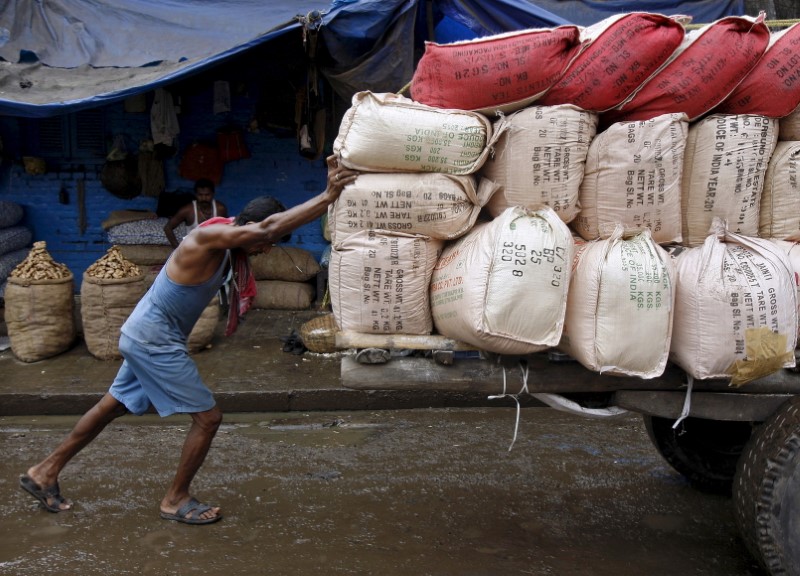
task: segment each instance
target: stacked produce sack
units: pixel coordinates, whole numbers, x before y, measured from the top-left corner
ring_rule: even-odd
[[[117,211],[103,223],[110,244],[117,246],[126,260],[144,268],[162,265],[168,258],[172,251],[163,229],[169,218],[155,217],[154,213],[144,213],[132,211]],[[175,235],[179,240],[185,236],[187,232],[185,226],[182,222],[175,230]]]
[[[795,364],[793,351],[797,342],[798,318],[794,273],[784,252],[768,240],[748,237],[729,231],[721,219],[713,221],[713,231],[701,246],[681,252],[677,258],[678,277],[671,359],[694,378],[730,378],[735,386]]]
[[[256,282],[257,294],[252,303],[253,308],[268,309],[297,310],[310,308],[315,296],[315,286],[308,282],[315,279],[321,268],[310,252],[296,247],[286,247],[277,245],[268,252],[250,256],[251,268]]]
[[[73,275],[65,265],[55,262],[47,251],[45,242],[39,240],[33,247],[21,263],[13,269],[9,276],[5,296],[5,318],[12,351],[17,359],[27,362],[33,362],[54,356],[69,349],[76,337],[73,294],[74,290]]]
[[[436,266],[430,286],[433,318],[438,332],[446,336],[470,343],[481,349],[504,354],[524,354],[540,351],[558,344],[561,337],[569,287],[570,271],[574,243],[569,229],[550,207],[533,210],[512,206],[491,222],[476,225],[469,233],[447,247]]]
[[[572,105],[530,106],[511,115],[506,122],[507,126],[494,147],[494,153],[481,168],[480,175],[499,184],[499,189],[492,197],[485,208],[494,218],[510,207],[517,206],[532,207],[544,204],[553,209],[565,223],[572,221],[580,210],[579,189],[584,176],[584,165],[590,144],[596,135],[597,114],[585,111]]]
[[[220,319],[220,306],[219,297],[215,295],[203,311],[192,329],[187,340],[187,348],[190,353],[196,353],[210,346]]]
[[[0,200],[0,298],[3,297],[7,279],[14,268],[26,258],[32,238],[32,233],[28,228],[20,224],[23,217],[23,208],[18,204],[5,200]]]
[[[796,82],[797,66],[797,46],[800,41],[800,24],[795,24],[781,32],[772,33],[768,47],[763,56],[733,92],[716,108],[717,112],[727,114],[751,114],[762,115],[774,118],[781,118],[791,114],[800,103],[800,82]],[[786,138],[796,140],[800,138]]]
[[[683,162],[688,126],[685,114],[664,114],[648,120],[615,123],[595,138],[589,148],[584,175],[579,192],[581,210],[572,227],[586,240],[608,237],[620,222],[630,233],[648,228],[657,243],[681,242],[681,200],[680,187],[683,170]]]
[[[441,250],[442,241],[418,234],[395,233],[381,230],[361,230],[334,247],[331,257],[329,276],[332,305],[337,325],[343,329],[369,333],[385,333],[427,334],[433,331],[428,292],[432,272]]]
[[[412,82],[411,93],[413,99],[423,104],[446,109],[478,110],[492,113],[496,110],[511,111],[523,108],[543,95],[562,75],[569,64],[581,48],[579,30],[574,26],[563,26],[552,29],[539,29],[525,30],[443,45],[426,41],[424,54],[417,66]]]
[[[702,244],[708,234],[714,217],[726,219],[732,231],[749,236],[757,236],[759,229],[759,213],[765,174],[777,142],[778,121],[761,115],[742,115],[712,114],[691,126],[687,142],[682,187],[683,233],[685,245],[693,247]]]
[[[579,244],[574,260],[564,332],[559,348],[573,357],[590,370],[610,374],[652,378],[662,374],[667,364],[672,333],[672,317],[676,276],[671,258],[652,238],[649,229],[630,237],[624,237],[624,227],[620,224],[607,240]]]
[[[146,291],[145,276],[139,267],[124,258],[118,248],[114,246],[108,250],[106,254],[88,267],[84,273],[81,288],[81,314],[84,338],[88,351],[98,359],[105,360],[120,358],[118,344],[122,325]]]

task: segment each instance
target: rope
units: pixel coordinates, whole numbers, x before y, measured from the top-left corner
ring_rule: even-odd
[[[509,396],[516,402],[516,417],[514,431],[512,440],[508,448],[509,453],[516,442],[517,437],[521,411],[521,406],[518,398],[520,393],[528,392],[527,386],[528,372],[528,367],[520,362],[520,368],[522,375],[523,385],[519,392],[515,394],[507,394],[506,368],[503,365],[503,389],[502,394],[489,396],[488,399],[490,400],[503,398]]]
[[[671,428],[675,429],[679,426],[681,422],[689,416],[691,405],[691,395],[693,388],[693,378],[690,374],[688,377],[688,386],[681,414],[675,422]]]
[[[765,20],[764,23],[770,28],[787,28],[792,25],[796,23],[800,22],[800,19],[777,19],[775,20]],[[689,24],[685,24],[684,28],[688,30],[699,29],[703,27],[708,25],[710,23],[693,23]]]

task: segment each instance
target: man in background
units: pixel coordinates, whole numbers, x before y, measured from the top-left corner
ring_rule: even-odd
[[[181,223],[186,224],[187,234],[193,230],[203,222],[214,217],[228,217],[227,208],[223,203],[215,199],[215,190],[214,183],[207,179],[201,179],[196,181],[194,189],[196,199],[180,208],[171,218],[164,227],[165,234],[172,247],[176,248],[179,243],[174,231]]]

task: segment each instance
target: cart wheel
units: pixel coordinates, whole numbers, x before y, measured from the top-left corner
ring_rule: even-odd
[[[734,510],[740,533],[748,549],[772,575],[800,575],[800,395],[788,401],[755,430],[742,455],[733,486]]]
[[[673,429],[674,419],[644,415],[644,422],[651,440],[659,452],[670,465],[689,480],[693,486],[704,491],[720,493],[730,493],[739,457],[751,434],[752,426],[749,422],[723,421],[694,418],[687,418],[680,423],[677,429]]]

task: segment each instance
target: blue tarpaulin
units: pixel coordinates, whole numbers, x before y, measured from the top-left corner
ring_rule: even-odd
[[[319,35],[327,58],[322,70],[337,92],[344,97],[358,90],[395,91],[404,86],[411,78],[423,39],[442,43],[529,28],[546,28],[579,21],[590,7],[609,5],[613,12],[642,10],[667,12],[667,5],[684,14],[690,5],[701,10],[695,13],[711,19],[711,9],[716,6],[717,16],[741,12],[742,0],[642,1],[635,2],[576,0],[555,0],[533,3],[522,0],[326,0],[194,0],[190,3],[174,0],[0,0],[0,114],[30,117],[45,117],[110,103],[170,83],[214,65],[303,25],[314,10],[320,12]]]
[[[695,23],[709,23],[726,16],[740,16],[745,14],[744,0],[641,0],[637,1],[625,0],[536,0],[537,5],[569,19],[572,23],[583,26],[588,26],[605,18],[616,14],[636,11],[643,12],[658,13],[666,15],[690,15]]]

